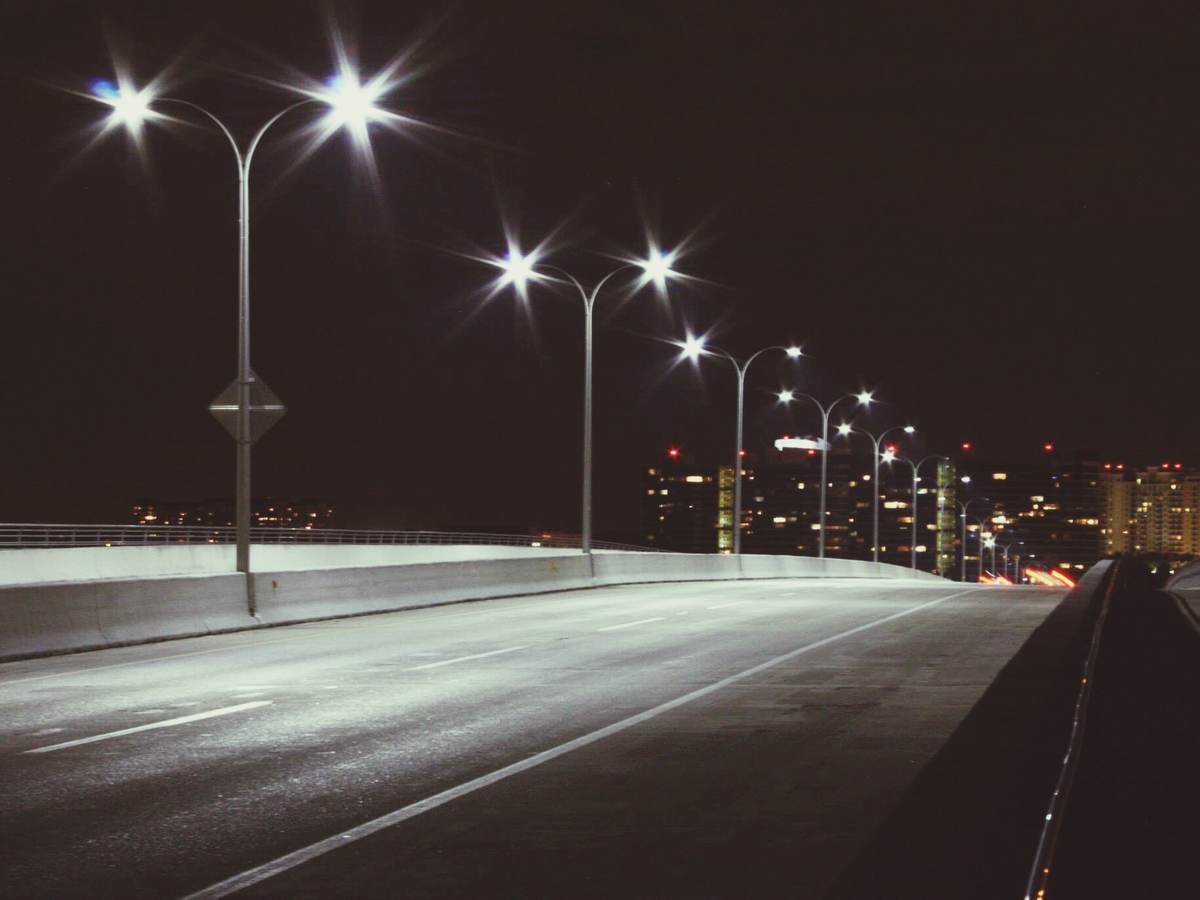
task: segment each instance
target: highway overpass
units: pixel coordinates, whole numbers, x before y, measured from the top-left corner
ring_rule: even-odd
[[[1087,605],[1052,589],[974,587],[877,569],[872,577],[783,577],[621,584],[538,593],[15,661],[1,665],[0,895],[7,897],[563,897],[805,897],[926,895],[930,875],[896,868],[914,808],[946,854],[956,840],[990,844],[983,862],[954,870],[984,896],[1021,890],[1066,734]],[[862,894],[874,872],[891,883],[886,892]],[[362,570],[344,570],[360,587],[372,583]],[[702,578],[705,557],[687,563]]]

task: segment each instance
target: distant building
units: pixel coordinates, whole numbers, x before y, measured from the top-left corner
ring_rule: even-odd
[[[684,457],[678,449],[671,448],[661,461],[647,468],[643,480],[643,534],[648,545],[667,551],[705,553],[717,553],[717,523],[718,487],[717,472],[699,466],[689,457]]]
[[[1048,451],[1045,458],[1033,463],[998,463],[959,458],[960,483],[964,496],[989,497],[989,504],[975,504],[971,514],[984,519],[984,534],[993,536],[1000,545],[1012,544],[1025,561],[1080,573],[1106,554],[1108,493],[1099,459],[1085,455],[1066,459]],[[968,560],[977,559],[977,544],[969,541]],[[985,569],[990,567],[990,556],[985,559]]]
[[[138,525],[231,527],[235,525],[235,511],[233,502],[228,500],[185,501],[138,500],[132,507],[133,522]],[[251,526],[310,529],[331,527],[334,512],[333,505],[327,501],[312,499],[263,498],[254,500],[251,516]]]
[[[1114,467],[1105,472],[1109,506],[1114,518],[1106,530],[1111,543],[1123,550],[1181,560],[1200,556],[1200,473],[1187,471],[1181,463],[1164,463],[1157,467],[1149,467],[1127,473]]]

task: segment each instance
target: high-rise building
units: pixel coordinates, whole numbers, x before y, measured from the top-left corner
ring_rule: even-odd
[[[1182,464],[1165,463],[1160,466],[1143,469],[1136,473],[1131,487],[1133,512],[1130,524],[1133,551],[1166,556],[1175,559],[1184,559],[1200,555],[1200,474],[1184,471]],[[1110,491],[1110,504],[1115,505],[1125,490],[1114,486]]]
[[[715,471],[700,466],[676,448],[670,448],[662,460],[647,468],[643,480],[643,534],[649,545],[668,551],[706,553],[717,552],[718,480]]]
[[[989,503],[974,505],[971,514],[985,519],[984,533],[990,532],[1001,545],[1018,541],[1023,559],[1039,564],[1080,573],[1104,556],[1106,551],[1106,520],[1108,496],[1099,460],[1087,455],[1067,459],[1048,450],[1045,458],[1035,463],[1007,464],[961,459],[958,466],[965,477],[959,479],[966,495],[989,499]],[[972,545],[968,550],[968,558],[977,552]]]

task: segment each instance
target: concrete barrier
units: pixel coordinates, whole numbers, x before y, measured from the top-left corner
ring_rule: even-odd
[[[470,561],[461,563],[428,563],[400,566],[259,573],[252,575],[258,616],[266,624],[280,624],[484,598],[561,591],[593,586],[589,561],[582,553],[544,558]]]
[[[1166,588],[1174,590],[1191,590],[1200,589],[1200,560],[1186,564],[1170,577],[1166,583]]]
[[[0,585],[0,660],[67,652],[249,628],[372,613],[469,600],[562,591],[608,585],[660,582],[732,580],[746,578],[850,578],[941,579],[901,567],[860,561],[787,556],[648,553],[605,551],[586,556],[575,551],[543,550],[501,558],[418,562],[402,565],[331,565],[335,560],[381,558],[367,553],[334,554],[335,547],[324,547],[318,557],[328,568],[299,569],[311,547],[271,547],[291,567],[244,576],[237,573]],[[392,551],[416,548],[378,548],[383,558],[398,558]],[[535,548],[490,548],[501,553]],[[202,565],[206,553],[188,558]],[[249,615],[251,596],[257,615]]]
[[[231,574],[235,572],[235,550],[232,545],[172,544],[164,545],[61,548],[0,549],[0,585],[211,574]],[[266,572],[346,567],[405,565],[415,563],[538,557],[562,555],[565,550],[527,546],[481,545],[445,545],[255,544],[252,548],[253,569]]]
[[[245,579],[239,575],[184,577],[0,586],[0,660],[85,650],[253,627],[254,623],[247,611]]]

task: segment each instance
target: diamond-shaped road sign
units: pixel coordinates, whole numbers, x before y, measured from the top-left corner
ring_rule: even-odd
[[[251,371],[249,388],[250,400],[250,442],[255,443],[285,414],[286,408],[275,394],[255,375]],[[238,436],[239,402],[239,383],[235,379],[209,406],[209,410],[214,416],[236,440]]]

